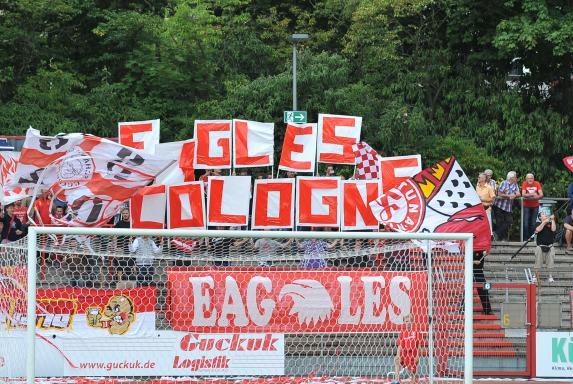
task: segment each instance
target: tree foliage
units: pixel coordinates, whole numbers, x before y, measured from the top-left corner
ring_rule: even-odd
[[[299,0],[291,2],[239,0],[148,0],[142,3],[120,0],[0,0],[0,133],[21,136],[30,125],[49,133],[80,131],[114,137],[118,120],[162,118],[162,141],[190,138],[194,119],[244,118],[277,123],[277,150],[282,142],[282,112],[291,106],[292,47],[286,37],[293,32],[308,32],[312,38],[299,48],[298,79],[299,106],[314,120],[319,112],[363,115],[363,138],[383,155],[421,153],[426,164],[452,154],[456,155],[469,173],[492,167],[499,179],[508,171],[534,172],[551,195],[561,195],[568,176],[559,159],[573,153],[572,125],[573,103],[573,6],[569,0],[505,0]],[[527,68],[522,77],[507,77],[511,69]]]

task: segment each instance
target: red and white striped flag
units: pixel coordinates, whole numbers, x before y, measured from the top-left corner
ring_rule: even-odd
[[[358,142],[352,146],[355,157],[356,170],[355,173],[355,179],[360,180],[380,179],[379,158],[379,154],[365,142]]]
[[[79,226],[97,226],[105,224],[120,208],[123,202],[135,195],[139,190],[153,181],[155,177],[168,167],[173,161],[159,158],[139,150],[121,145],[109,140],[90,135],[78,134],[61,134],[54,137],[41,136],[38,130],[29,128],[15,173],[11,180],[12,187],[27,187],[34,188],[34,195],[38,195],[39,189],[49,189],[52,193],[52,198],[67,202],[68,209],[63,219],[52,217],[52,221],[62,225]]]

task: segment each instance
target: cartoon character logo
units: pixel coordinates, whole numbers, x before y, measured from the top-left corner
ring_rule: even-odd
[[[87,314],[86,319],[89,327],[107,329],[110,334],[124,335],[128,331],[132,323],[135,322],[135,308],[132,300],[129,296],[122,294],[111,296],[104,308],[102,315],[100,307],[93,307],[87,308]]]
[[[289,315],[297,314],[299,324],[313,325],[330,318],[334,310],[334,306],[331,298],[328,292],[322,284],[315,280],[303,279],[294,280],[292,284],[285,284],[282,288],[279,294],[279,301],[286,297],[290,297],[293,303]]]

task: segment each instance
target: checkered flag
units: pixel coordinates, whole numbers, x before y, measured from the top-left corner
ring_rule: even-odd
[[[355,161],[356,169],[354,178],[358,180],[367,180],[380,178],[379,161],[379,156],[376,151],[371,148],[366,142],[359,142],[354,144],[352,148],[355,155]]]

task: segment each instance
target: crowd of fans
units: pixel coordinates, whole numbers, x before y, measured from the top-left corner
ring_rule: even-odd
[[[108,246],[117,257],[112,258],[111,266],[115,280],[136,282],[141,286],[152,284],[155,271],[154,260],[167,249],[177,249],[189,255],[200,250],[213,255],[213,266],[230,266],[230,252],[247,252],[258,256],[258,266],[272,266],[278,255],[288,254],[299,257],[302,268],[347,267],[381,267],[385,264],[392,264],[393,269],[408,269],[411,263],[399,252],[391,252],[384,255],[365,256],[360,254],[360,249],[373,245],[366,240],[322,240],[318,239],[298,240],[259,239],[216,237],[194,240],[173,238],[166,244],[153,238],[144,237],[114,237]],[[557,228],[555,217],[540,211],[540,201],[544,196],[542,187],[532,174],[527,174],[519,188],[516,172],[508,172],[506,179],[497,185],[491,170],[486,170],[477,177],[476,191],[488,215],[493,240],[507,241],[513,219],[512,210],[517,199],[523,198],[523,228],[526,239],[536,233],[536,257],[535,270],[539,271],[544,263],[549,270],[549,280],[554,281],[551,272],[554,265],[554,245]],[[28,225],[56,225],[51,218],[63,218],[67,210],[66,204],[45,194],[36,199],[32,207],[28,208],[19,201],[0,208],[1,243],[16,241],[26,236]],[[98,273],[98,260],[90,244],[90,238],[83,236],[53,236],[50,240],[53,246],[67,250],[60,255],[56,251],[52,258],[58,263],[65,263],[72,286],[85,286],[86,281],[96,280]],[[566,253],[573,253],[573,201],[569,200],[563,227],[563,238],[566,243]],[[130,228],[130,210],[126,205],[116,217],[107,224],[110,228]],[[210,176],[222,176],[221,170],[208,170],[198,178],[206,182]],[[336,231],[338,228],[306,228],[298,227],[298,231]],[[483,255],[476,255],[476,268],[483,270]],[[343,250],[337,258],[327,258],[327,254],[335,250]],[[335,169],[330,165],[325,172],[325,176],[335,176]],[[256,179],[273,178],[272,174],[261,173],[256,175]],[[233,175],[244,176],[249,175],[245,169],[240,169]],[[573,182],[566,191],[569,198],[573,198]],[[212,229],[247,229],[240,227],[217,227]],[[295,178],[295,172],[287,172],[286,177]],[[188,265],[178,259],[174,265]]]

